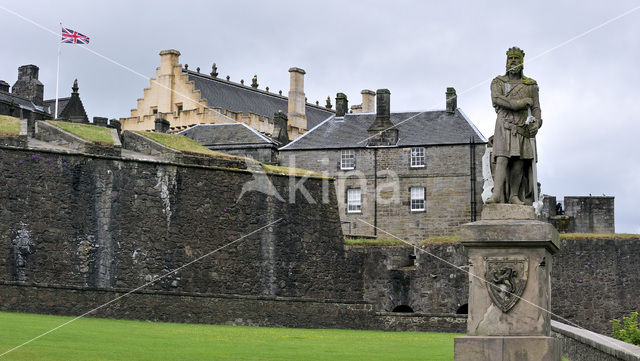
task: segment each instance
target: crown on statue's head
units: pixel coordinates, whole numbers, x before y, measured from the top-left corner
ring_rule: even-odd
[[[524,58],[525,52],[519,48],[517,47],[512,47],[507,50],[506,54],[508,57],[514,55],[519,57],[522,59]]]

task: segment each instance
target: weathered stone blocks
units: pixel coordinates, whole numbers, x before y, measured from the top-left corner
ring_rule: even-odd
[[[551,336],[550,316],[552,255],[559,250],[558,233],[550,224],[535,220],[535,215],[532,207],[506,204],[492,204],[484,207],[481,221],[466,224],[461,227],[461,241],[468,251],[469,261],[469,311],[466,337],[455,340],[455,360],[560,360],[560,353]]]

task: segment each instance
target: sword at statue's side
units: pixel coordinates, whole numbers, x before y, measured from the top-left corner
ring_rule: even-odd
[[[538,192],[537,166],[537,154],[535,137],[529,138],[531,145],[533,153],[532,167],[533,179],[533,185],[534,199],[533,206],[535,210],[536,215],[539,215],[541,210],[543,206],[543,202],[540,200]],[[532,116],[531,107],[528,107],[528,116],[525,122],[525,125],[528,125],[537,120]]]

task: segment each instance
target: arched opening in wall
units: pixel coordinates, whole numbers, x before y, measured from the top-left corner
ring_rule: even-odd
[[[400,306],[396,306],[392,311],[392,312],[405,313],[412,313],[414,312],[412,308],[410,306],[406,305],[398,305]]]
[[[457,308],[456,314],[468,314],[468,304],[464,304]]]

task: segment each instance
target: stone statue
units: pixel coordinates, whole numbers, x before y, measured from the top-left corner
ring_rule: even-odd
[[[493,79],[491,86],[491,97],[497,116],[493,141],[493,155],[491,160],[495,162],[494,187],[491,197],[484,203],[508,203],[521,205],[526,204],[530,205],[537,200],[537,181],[535,171],[536,154],[535,145],[535,136],[542,123],[538,94],[539,90],[536,81],[523,75],[523,65],[524,51],[516,47],[511,47],[507,52],[506,74]]]

